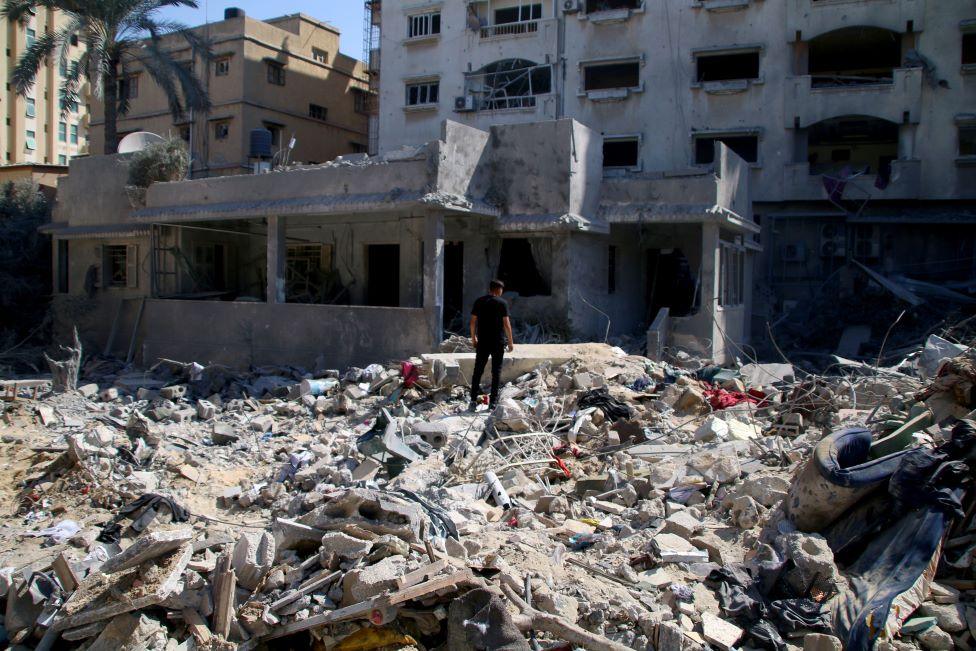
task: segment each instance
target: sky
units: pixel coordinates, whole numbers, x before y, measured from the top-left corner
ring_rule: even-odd
[[[160,12],[161,16],[192,26],[206,23],[208,19],[212,22],[222,20],[225,7],[238,7],[244,9],[248,15],[260,19],[270,18],[301,12],[338,27],[342,33],[340,49],[343,53],[362,59],[364,2],[359,0],[197,0],[200,9],[178,8],[166,8]]]

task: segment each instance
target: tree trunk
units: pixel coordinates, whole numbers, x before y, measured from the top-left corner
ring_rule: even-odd
[[[111,155],[117,153],[118,139],[118,130],[117,126],[118,112],[118,81],[117,76],[114,72],[116,63],[112,62],[113,74],[103,74],[104,116],[104,155]]]
[[[82,356],[82,347],[76,326],[73,332],[73,347],[60,346],[61,352],[66,353],[69,357],[62,361],[54,360],[45,353],[45,358],[52,372],[52,388],[55,393],[63,393],[75,390],[77,386]]]

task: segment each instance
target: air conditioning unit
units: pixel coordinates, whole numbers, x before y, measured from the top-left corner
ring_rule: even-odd
[[[854,255],[859,258],[876,258],[880,257],[880,234],[879,229],[873,226],[863,225],[859,225],[855,232]]]
[[[826,224],[821,227],[820,256],[825,258],[838,257],[846,257],[846,231],[842,225]]]
[[[804,262],[806,259],[806,247],[804,242],[797,242],[795,243],[783,245],[781,252],[781,258],[783,262]]]
[[[475,97],[472,95],[467,95],[465,96],[461,96],[455,97],[454,106],[456,112],[471,112],[475,110]]]
[[[582,9],[582,2],[585,0],[563,0],[563,9],[564,13],[579,13]]]

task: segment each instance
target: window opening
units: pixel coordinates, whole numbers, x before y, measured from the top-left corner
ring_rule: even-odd
[[[756,163],[758,159],[758,135],[720,135],[716,136],[696,136],[695,141],[695,164],[704,165],[715,163],[715,142],[722,142],[744,160],[750,163]]]
[[[536,96],[552,93],[552,71],[550,65],[537,65],[530,61],[519,59],[510,59],[489,64],[476,73],[468,76],[466,83],[467,91],[478,98],[477,110],[496,110],[518,108],[530,108],[536,106]]]
[[[621,9],[640,9],[643,5],[643,0],[587,0],[586,5],[586,12],[589,13]]]
[[[406,102],[407,106],[416,106],[437,104],[439,97],[439,81],[406,84]]]
[[[714,55],[701,55],[697,57],[697,78],[699,82],[758,79],[760,69],[760,59],[758,50],[741,53]]]
[[[616,63],[591,64],[584,67],[584,91],[625,88],[632,88],[640,86],[640,65],[638,61]]]
[[[408,38],[415,38],[440,34],[441,26],[441,14],[437,12],[410,16],[408,20],[409,24],[408,31]]]
[[[548,238],[513,238],[502,240],[498,271],[498,277],[506,284],[506,289],[526,297],[551,295],[551,289],[553,258],[552,240]]]
[[[639,138],[635,137],[628,137],[626,138],[608,138],[604,140],[603,149],[603,168],[627,168],[639,166]]]

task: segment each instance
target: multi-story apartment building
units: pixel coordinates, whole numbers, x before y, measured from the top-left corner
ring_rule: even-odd
[[[136,63],[120,89],[128,95],[130,105],[127,114],[119,119],[119,138],[136,131],[181,135],[191,147],[194,176],[219,176],[246,173],[252,170],[251,131],[264,128],[272,134],[272,151],[294,162],[316,163],[328,161],[342,154],[364,151],[368,148],[368,80],[363,62],[340,53],[340,33],[335,27],[300,13],[263,21],[247,17],[241,9],[226,9],[225,20],[194,28],[198,35],[210,42],[212,58],[208,61],[201,52],[193,52],[183,36],[171,35],[165,38],[175,57],[193,69],[209,93],[212,105],[210,112],[190,112],[174,122],[165,93]],[[104,128],[101,106],[96,104],[92,124],[92,151],[103,152]]]
[[[435,138],[445,118],[475,127],[570,117],[602,133],[605,186],[712,166],[716,140],[725,143],[749,163],[753,213],[764,231],[765,255],[754,277],[775,291],[763,304],[772,312],[803,296],[851,258],[890,273],[914,274],[931,279],[974,276],[974,208],[960,201],[976,199],[976,4],[927,0],[503,0],[451,1],[384,0],[380,18],[381,82],[379,125],[380,151]]]
[[[63,63],[53,57],[39,70],[33,90],[26,96],[18,95],[10,82],[11,75],[24,51],[38,38],[61,27],[64,20],[63,15],[51,9],[40,7],[26,21],[2,21],[0,28],[0,45],[5,53],[0,65],[0,72],[6,83],[3,103],[6,122],[4,128],[0,130],[0,149],[3,165],[16,165],[29,164],[66,166],[71,158],[88,152],[88,107],[83,101],[87,94],[87,87],[81,89],[82,102],[65,105],[60,94],[61,83],[70,66],[82,56],[83,44],[70,44],[67,60]]]

